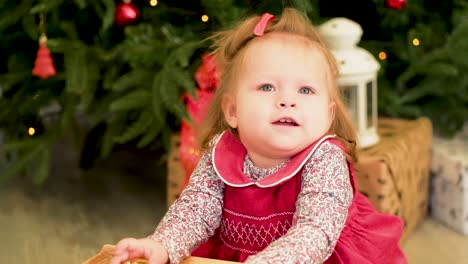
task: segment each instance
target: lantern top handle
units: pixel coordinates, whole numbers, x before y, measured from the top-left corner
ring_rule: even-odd
[[[357,23],[349,19],[341,17],[337,17],[329,20],[318,27],[318,30],[328,48],[329,47],[337,62],[341,78],[348,78],[357,79],[358,77],[365,80],[369,79],[370,77],[374,78],[380,68],[380,64],[373,56],[370,52],[356,45],[360,42],[363,31],[362,27]]]
[[[318,27],[318,31],[325,41],[327,46],[331,49],[345,49],[352,48],[358,44],[363,34],[363,30],[361,26],[357,23],[347,18],[342,17],[338,17],[329,20]]]

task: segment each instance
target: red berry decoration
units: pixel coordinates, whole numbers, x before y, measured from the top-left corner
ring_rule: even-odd
[[[395,10],[399,10],[403,9],[406,4],[407,4],[407,0],[385,0],[385,2],[386,6],[390,8]]]
[[[118,4],[115,11],[115,15],[114,19],[115,23],[118,27],[125,27],[129,25],[134,24],[138,20],[140,15],[140,11],[136,6],[131,3],[131,0],[124,0],[122,3]]]

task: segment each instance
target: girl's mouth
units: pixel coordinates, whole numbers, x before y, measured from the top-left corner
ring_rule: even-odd
[[[290,118],[282,118],[272,123],[275,125],[290,126],[299,126],[299,125],[294,119]]]

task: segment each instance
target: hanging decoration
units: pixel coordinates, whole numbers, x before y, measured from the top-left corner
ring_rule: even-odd
[[[181,126],[181,144],[179,150],[179,158],[185,172],[185,180],[182,189],[187,185],[189,178],[200,158],[200,151],[197,142],[197,133],[196,126],[199,126],[205,116],[214,93],[214,89],[218,87],[219,78],[213,57],[209,55],[202,55],[202,63],[195,74],[195,79],[198,86],[196,93],[198,99],[195,99],[189,94],[184,95],[184,97],[189,115],[193,122],[193,124],[183,119]]]
[[[406,5],[407,4],[407,0],[385,0],[385,3],[388,8],[395,10],[399,10],[403,9]]]
[[[141,13],[139,9],[134,4],[133,5],[131,0],[124,0],[119,4],[117,6],[115,12],[114,20],[116,25],[121,28],[134,24],[138,21],[139,18]]]
[[[57,73],[56,72],[50,52],[47,46],[47,38],[45,32],[45,21],[44,14],[43,12],[40,13],[39,32],[40,30],[39,47],[37,54],[37,57],[35,61],[35,65],[32,71],[32,74],[39,77],[43,79],[53,76]]]

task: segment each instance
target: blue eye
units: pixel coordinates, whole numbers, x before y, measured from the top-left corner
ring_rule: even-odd
[[[299,93],[304,94],[313,94],[314,92],[311,88],[307,87],[302,87],[301,89],[300,87]]]
[[[261,85],[259,89],[259,90],[268,92],[269,91],[274,91],[274,89],[272,85],[268,84],[263,84],[265,85]]]

